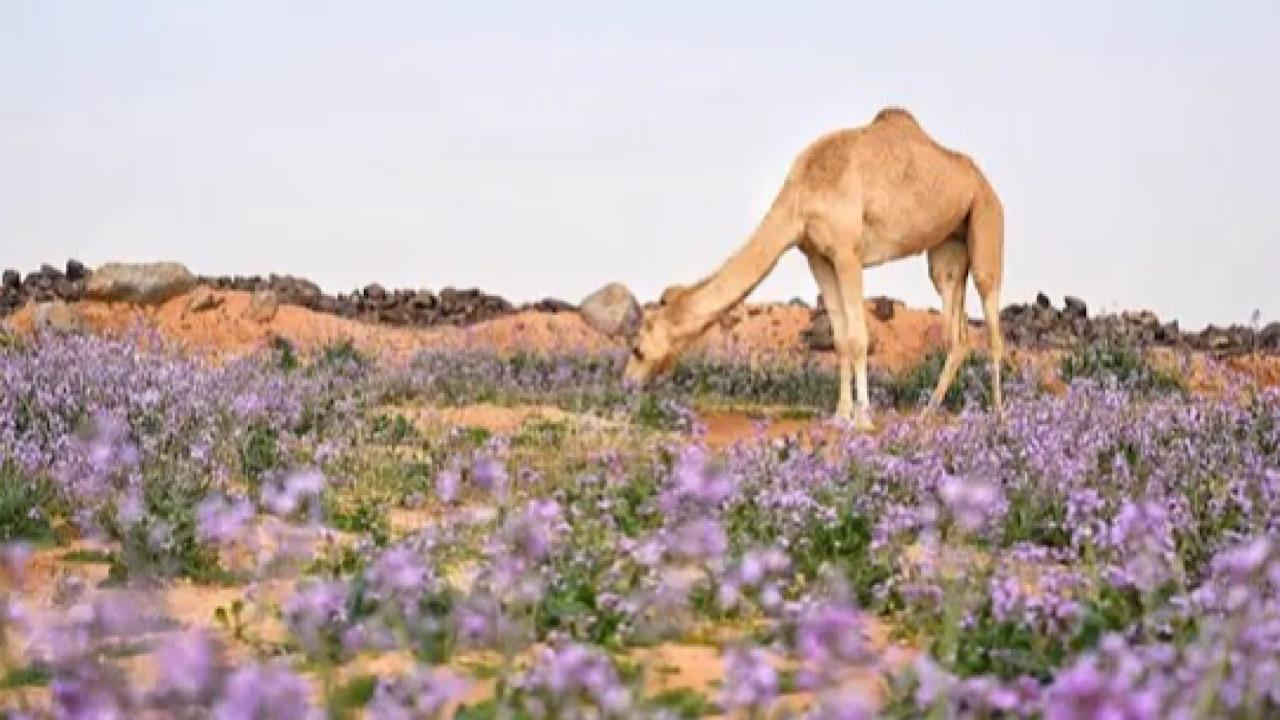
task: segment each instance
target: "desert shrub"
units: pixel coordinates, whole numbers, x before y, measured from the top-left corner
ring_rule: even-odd
[[[243,475],[257,486],[269,472],[282,468],[284,464],[283,452],[279,445],[279,434],[276,428],[264,422],[254,422],[248,426],[240,443],[239,452],[240,468]]]
[[[361,351],[349,337],[326,344],[322,349],[314,364],[316,368],[328,370],[337,370],[349,372],[355,372],[366,369],[371,365],[370,359]]]
[[[53,537],[50,522],[50,514],[54,509],[56,499],[52,484],[42,476],[24,473],[11,462],[1,462],[0,467],[0,542],[9,542],[17,540],[32,541],[48,541]]]
[[[1099,341],[1081,345],[1064,355],[1060,363],[1060,371],[1063,381],[1069,383],[1078,379],[1085,379],[1116,384],[1131,390],[1145,392],[1176,392],[1184,390],[1184,384],[1178,376],[1168,371],[1154,367],[1140,349],[1113,341]]]
[[[883,384],[889,403],[900,409],[919,407],[927,402],[937,384],[946,360],[946,351],[935,351],[907,370],[889,376]],[[959,369],[943,401],[943,406],[952,411],[958,411],[970,402],[981,403],[981,407],[989,407],[992,400],[990,362],[985,354],[970,352]],[[1010,377],[1013,371],[1012,365],[1006,361],[1002,366],[1002,379]]]
[[[275,366],[280,370],[287,373],[297,369],[300,365],[299,359],[294,346],[288,339],[281,336],[272,337],[269,345],[270,351],[275,357]]]

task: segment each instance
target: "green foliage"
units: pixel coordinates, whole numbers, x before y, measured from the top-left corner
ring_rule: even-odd
[[[362,496],[352,498],[340,493],[328,492],[324,495],[329,524],[337,530],[354,534],[369,539],[377,548],[389,545],[391,530],[385,506],[373,498]]]
[[[47,686],[53,677],[49,668],[43,664],[35,663],[9,669],[0,680],[0,690]]]
[[[375,415],[370,429],[371,437],[374,441],[391,445],[402,445],[421,438],[421,434],[413,424],[403,415],[397,414],[392,416],[384,415]]]
[[[562,447],[569,434],[569,428],[565,422],[536,419],[526,423],[512,439],[512,445],[519,447],[535,447],[547,450],[554,450]]]
[[[21,540],[32,542],[50,542],[53,538],[49,514],[55,505],[55,495],[52,485],[43,477],[26,475],[11,462],[3,462],[0,466],[0,543]]]
[[[793,560],[797,574],[806,578],[818,578],[826,567],[834,568],[848,581],[860,604],[867,608],[880,603],[876,596],[876,588],[892,576],[893,568],[884,560],[871,552],[871,526],[866,518],[858,514],[846,505],[833,523],[821,522],[815,518],[808,523],[796,542]]]
[[[1154,367],[1140,350],[1112,341],[1100,341],[1078,347],[1062,357],[1060,371],[1063,381],[1069,383],[1077,379],[1087,379],[1104,382],[1113,382],[1132,390],[1146,392],[1181,392],[1185,390],[1184,382],[1175,374]]]
[[[358,710],[366,706],[373,697],[379,680],[375,675],[363,674],[352,678],[329,692],[326,703],[329,717],[333,720],[343,720],[358,716]]]
[[[105,551],[85,549],[76,549],[65,553],[60,557],[60,561],[72,563],[101,564],[108,564],[113,562],[113,554],[109,552]]]
[[[266,473],[283,467],[284,463],[283,453],[279,445],[278,430],[264,422],[254,422],[248,426],[240,442],[239,453],[242,474],[256,486],[263,480]]]
[[[691,688],[674,688],[666,690],[655,695],[648,701],[650,705],[670,711],[680,718],[698,718],[710,715],[718,715],[723,713],[722,709],[703,694]]]
[[[1021,543],[1028,543],[1046,547],[1064,548],[1070,545],[1070,533],[1067,526],[1065,498],[1055,495],[1048,495],[1041,490],[1037,491],[1025,487],[1009,493],[1008,502],[1008,511],[1002,519],[1001,545],[1011,546]]]
[[[152,468],[144,478],[142,485],[142,512],[135,518],[122,518],[118,509],[109,512],[105,524],[112,538],[120,544],[118,552],[112,554],[110,577],[118,581],[140,577],[187,577],[197,582],[212,583],[226,583],[234,581],[234,577],[219,564],[217,550],[198,538],[196,510],[200,502],[207,496],[209,479],[193,477],[160,468]]]
[[[353,339],[345,338],[325,345],[315,363],[320,368],[327,369],[348,370],[352,371],[365,369],[370,365],[370,361],[355,345]]]
[[[270,351],[275,355],[275,364],[277,368],[286,373],[292,372],[300,366],[300,362],[294,346],[288,339],[281,336],[272,337],[270,344]]]
[[[934,351],[913,367],[887,378],[884,385],[890,403],[900,409],[918,407],[926,404],[938,382],[944,367],[947,353],[943,351]],[[952,411],[961,411],[970,397],[981,401],[984,407],[989,407],[992,401],[990,360],[984,355],[970,351],[961,365],[943,400],[943,406]],[[1002,378],[1007,377],[1012,373],[1012,365],[1006,361],[1002,366]]]
[[[680,417],[675,411],[674,407],[657,395],[647,393],[639,396],[632,409],[630,419],[636,426],[658,430],[672,429],[680,426]]]

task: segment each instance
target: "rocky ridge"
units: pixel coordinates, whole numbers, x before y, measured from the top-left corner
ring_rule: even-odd
[[[440,290],[388,289],[376,282],[346,293],[326,294],[312,281],[289,275],[193,276],[198,287],[249,292],[259,296],[254,312],[266,317],[279,305],[295,305],[314,311],[367,322],[402,327],[468,326],[525,311],[549,313],[578,312],[577,305],[551,298],[518,306],[505,299],[475,288],[460,289],[447,287]],[[1280,321],[1253,328],[1244,325],[1210,326],[1198,331],[1183,331],[1176,321],[1165,321],[1148,311],[1090,315],[1085,301],[1067,295],[1060,308],[1043,292],[1032,303],[1007,305],[1001,312],[1002,328],[1007,341],[1015,346],[1038,349],[1063,348],[1096,342],[1114,342],[1131,346],[1184,348],[1222,355],[1253,353],[1280,354]],[[0,273],[0,319],[28,303],[72,303],[92,297],[91,279],[93,271],[73,258],[62,269],[47,264],[25,275],[11,268]],[[833,350],[832,329],[821,297],[810,312],[809,327],[801,334],[803,344],[813,350]],[[904,304],[891,298],[879,297],[867,299],[868,314],[878,322],[889,323]],[[215,303],[216,297],[201,297],[197,303]]]
[[[518,306],[499,296],[474,288],[462,289],[447,287],[436,292],[418,289],[387,289],[375,282],[347,293],[325,294],[314,282],[289,275],[270,274],[266,276],[201,276],[194,278],[199,285],[216,290],[236,290],[254,293],[272,293],[277,303],[300,306],[314,311],[371,322],[410,327],[429,327],[441,325],[465,326],[528,310],[550,313],[574,311],[576,307],[566,302],[550,298]],[[76,302],[92,296],[87,290],[92,271],[77,260],[68,260],[63,270],[45,263],[39,270],[24,275],[15,270],[5,270],[0,278],[0,317],[9,315],[29,301],[40,303],[53,301]]]

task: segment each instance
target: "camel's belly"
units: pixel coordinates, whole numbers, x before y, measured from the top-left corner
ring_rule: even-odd
[[[869,238],[862,249],[862,262],[865,267],[871,267],[920,254],[927,249],[927,243],[919,239],[893,239]]]

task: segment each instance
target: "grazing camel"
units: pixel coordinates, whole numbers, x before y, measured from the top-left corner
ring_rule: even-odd
[[[623,377],[632,384],[642,385],[671,368],[677,355],[721,315],[743,300],[770,271],[784,251],[797,246],[806,256],[831,318],[839,367],[839,391],[835,415],[862,430],[873,430],[867,380],[868,331],[864,309],[863,269],[926,252],[931,278],[942,300],[948,350],[944,367],[925,412],[933,411],[942,400],[969,350],[964,300],[966,278],[972,273],[990,335],[994,410],[1003,416],[1000,381],[1003,347],[999,318],[999,296],[1003,267],[1003,210],[997,195],[973,161],[934,142],[907,111],[890,107],[878,113],[869,125],[826,134],[807,147],[794,162],[775,201],[748,241],[713,274],[690,287],[674,286],[665,291],[658,306],[633,333],[634,344]],[[856,406],[851,387],[856,379]]]

